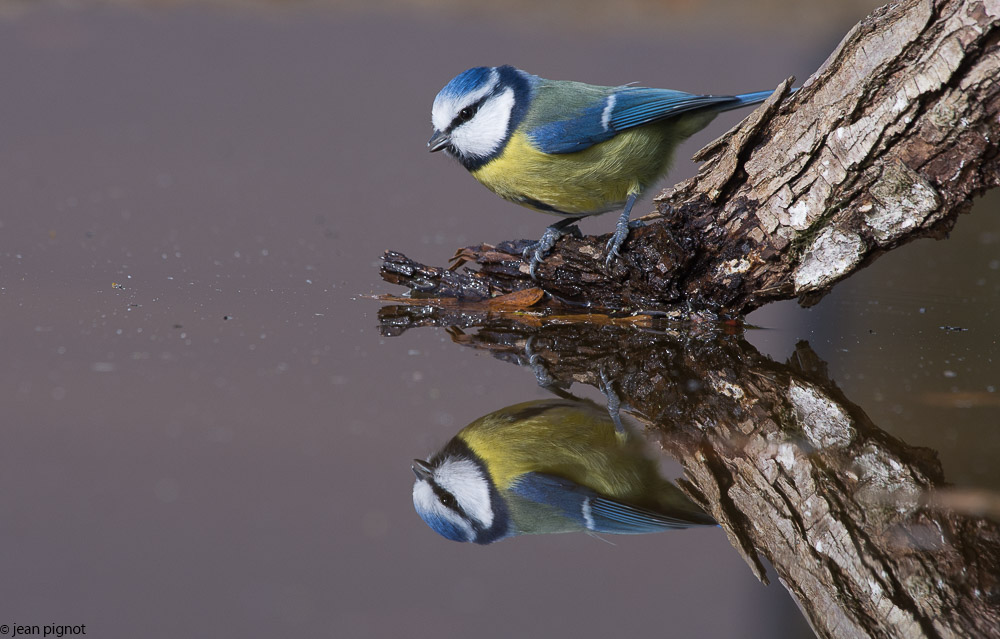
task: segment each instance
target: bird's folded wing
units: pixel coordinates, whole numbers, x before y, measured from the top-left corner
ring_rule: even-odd
[[[536,127],[529,132],[529,136],[537,148],[545,153],[556,154],[577,152],[609,139],[625,130],[676,116],[686,112],[706,108],[723,109],[730,104],[739,104],[741,99],[731,96],[718,96],[698,95],[672,90],[637,87],[622,87],[592,105],[581,110],[569,118],[552,122]]]
[[[603,497],[594,491],[569,480],[557,476],[541,473],[526,473],[518,478],[510,488],[513,493],[525,499],[556,508],[563,516],[575,520],[588,530],[601,533],[622,534],[637,534],[658,532],[670,529],[684,528],[703,523],[679,517],[673,517]]]

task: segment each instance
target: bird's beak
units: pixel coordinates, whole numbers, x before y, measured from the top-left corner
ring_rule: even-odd
[[[411,467],[417,479],[420,480],[428,479],[433,474],[433,469],[428,462],[418,459],[414,459]]]
[[[442,150],[450,144],[450,137],[445,133],[435,130],[428,143],[429,152],[434,152]]]

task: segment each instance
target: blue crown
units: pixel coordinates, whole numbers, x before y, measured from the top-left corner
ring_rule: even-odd
[[[493,69],[492,67],[474,67],[463,72],[454,78],[441,90],[440,94],[448,96],[460,96],[475,91],[483,86],[490,80]]]
[[[466,536],[465,530],[448,520],[427,512],[423,512],[418,509],[417,512],[427,525],[442,536],[452,541],[465,542],[470,541]]]

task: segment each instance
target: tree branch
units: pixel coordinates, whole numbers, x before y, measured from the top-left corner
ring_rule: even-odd
[[[525,241],[470,247],[459,252],[458,263],[473,262],[479,267],[462,273],[416,264],[398,253],[385,253],[382,278],[436,296],[479,300],[537,286],[547,291],[549,305],[585,305],[592,308],[675,311],[682,308],[706,309],[729,315],[744,314],[770,301],[798,297],[802,303],[814,303],[835,284],[886,251],[919,237],[944,235],[977,195],[1000,184],[1000,0],[908,0],[884,6],[853,28],[821,68],[791,97],[785,81],[770,99],[733,130],[698,153],[696,159],[706,161],[697,176],[659,195],[649,226],[632,230],[621,260],[609,270],[603,266],[603,248],[608,236],[561,239],[540,269],[539,282],[532,281],[520,256]]]

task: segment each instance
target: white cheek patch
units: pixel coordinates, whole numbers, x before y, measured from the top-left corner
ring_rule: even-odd
[[[435,100],[432,109],[432,124],[435,130],[443,132],[447,129],[454,117],[463,107],[456,107],[456,100],[449,98],[443,98],[439,95]]]
[[[452,145],[462,156],[481,158],[487,157],[499,150],[507,135],[507,130],[514,105],[514,91],[509,88],[488,99],[470,121],[456,128],[451,134]]]
[[[490,491],[488,481],[482,474],[478,465],[471,460],[458,460],[450,459],[441,464],[434,472],[434,479],[440,487],[452,494],[463,511],[484,528],[488,528],[492,525],[494,517],[490,499]]]
[[[472,526],[454,511],[441,504],[429,483],[424,480],[416,481],[413,488],[413,502],[416,510],[426,520],[442,520],[450,524],[453,528],[462,531],[465,541],[470,541],[476,536]]]
[[[459,95],[446,95],[438,94],[432,107],[432,124],[437,131],[444,131],[448,128],[455,117],[462,109],[477,102],[491,92],[499,82],[499,74],[494,68],[490,74],[489,81],[485,82],[482,87],[472,92]]]

